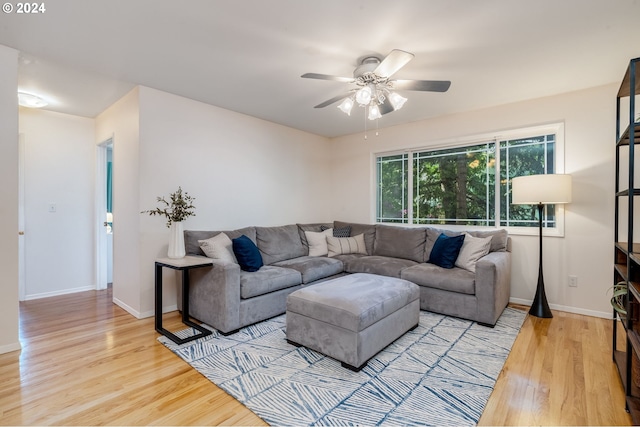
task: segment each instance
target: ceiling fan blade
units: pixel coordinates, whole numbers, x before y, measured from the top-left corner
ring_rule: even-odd
[[[300,76],[303,78],[308,78],[326,80],[328,80],[351,83],[355,80],[352,78],[342,77],[323,74],[313,73],[306,73]]]
[[[334,103],[350,96],[352,92],[347,92],[347,93],[336,96],[322,103],[315,106],[314,108],[323,108]]]
[[[384,115],[393,111],[394,111],[394,109],[388,97],[387,97],[382,104],[379,105],[379,108],[381,115]]]
[[[446,92],[449,88],[452,82],[448,81],[424,80],[392,80],[393,89],[402,90],[426,91],[441,92]]]
[[[394,49],[388,54],[376,68],[373,72],[379,76],[386,77],[390,77],[399,70],[411,60],[414,56],[414,54],[405,51]]]

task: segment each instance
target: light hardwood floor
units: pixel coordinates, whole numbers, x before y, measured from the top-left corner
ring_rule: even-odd
[[[110,291],[91,291],[20,303],[20,337],[23,347],[21,351],[0,355],[0,425],[266,425],[262,420],[202,376],[158,342],[152,319],[137,320],[112,303]],[[554,319],[527,318],[501,374],[479,425],[631,425],[630,416],[624,411],[624,393],[611,357],[611,321],[554,311]],[[179,314],[175,312],[164,315],[164,326],[174,330],[180,328]]]

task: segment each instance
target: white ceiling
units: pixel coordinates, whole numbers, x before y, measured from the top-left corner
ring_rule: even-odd
[[[50,101],[48,109],[93,118],[136,85],[147,86],[327,137],[361,132],[364,127],[364,113],[356,108],[348,118],[333,105],[320,110],[312,107],[349,89],[346,83],[299,78],[306,71],[350,77],[360,58],[373,54],[383,57],[396,48],[414,53],[416,57],[393,77],[403,79],[452,80],[451,89],[447,93],[403,92],[409,99],[402,110],[386,114],[379,122],[380,128],[437,116],[567,92],[620,81],[630,58],[640,57],[640,0],[324,0],[316,2],[297,0],[44,0],[46,12],[22,16],[14,13],[0,15],[0,44],[20,50],[19,89],[40,95]]]

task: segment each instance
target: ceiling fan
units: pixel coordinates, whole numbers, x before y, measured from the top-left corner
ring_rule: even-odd
[[[342,100],[338,108],[349,115],[355,103],[368,109],[368,118],[374,120],[390,112],[401,108],[407,99],[398,94],[395,90],[446,92],[451,85],[451,81],[427,80],[407,80],[391,79],[391,76],[413,59],[414,54],[394,48],[383,60],[375,56],[369,56],[362,59],[359,66],[354,70],[353,78],[314,73],[303,74],[301,78],[307,78],[338,81],[348,83],[354,83],[356,87],[343,94],[339,95],[317,105],[313,108],[322,108]]]

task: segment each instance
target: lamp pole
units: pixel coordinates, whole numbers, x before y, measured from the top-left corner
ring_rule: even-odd
[[[548,304],[546,296],[543,275],[543,251],[542,247],[543,241],[542,242],[543,224],[542,220],[544,204],[542,203],[538,203],[537,208],[538,208],[539,224],[539,266],[537,288],[535,296],[529,312],[531,315],[542,318],[552,318],[553,316]]]

